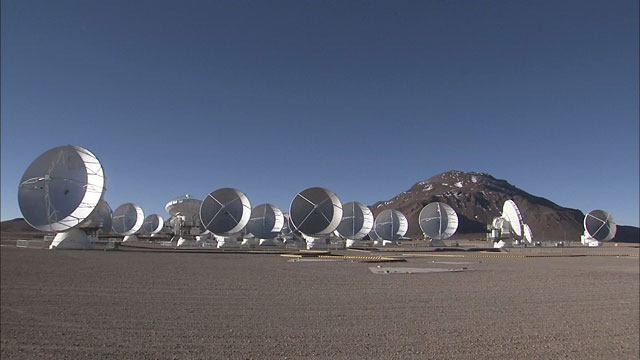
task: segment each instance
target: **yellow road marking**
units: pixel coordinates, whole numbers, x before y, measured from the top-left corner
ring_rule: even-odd
[[[403,259],[389,257],[373,256],[363,256],[341,255],[319,255],[315,256],[305,256],[307,257],[320,258],[341,259],[364,260],[373,260],[386,261],[401,260]],[[280,256],[284,257],[297,258],[302,258],[302,255],[294,254],[281,254]]]
[[[328,255],[317,256],[320,258],[341,258],[346,259],[367,260],[382,260],[386,261],[397,260],[397,258],[386,257],[376,256],[362,256],[340,255],[334,255],[336,256]]]
[[[531,254],[527,255],[521,254],[501,254],[503,253],[477,255],[465,254],[426,254],[404,253],[401,256],[410,257],[442,257],[465,258],[550,258],[559,257],[557,258],[566,257],[640,257],[640,254],[555,254],[537,255]]]
[[[352,248],[347,248],[346,250],[350,251],[361,252],[370,252],[371,250],[358,249]]]

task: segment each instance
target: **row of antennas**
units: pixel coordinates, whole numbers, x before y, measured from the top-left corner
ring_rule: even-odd
[[[141,207],[133,203],[125,203],[112,212],[104,199],[105,179],[102,166],[95,155],[85,148],[68,145],[50,149],[34,160],[25,172],[20,182],[18,195],[19,205],[26,221],[37,230],[57,232],[50,248],[91,248],[91,237],[96,237],[98,231],[113,231],[123,236],[125,241],[134,240],[139,232],[155,235],[170,229],[181,244],[189,244],[198,234],[211,235],[217,239],[219,247],[237,245],[236,238],[272,239],[279,236],[297,235],[305,240],[308,248],[323,247],[330,236],[339,236],[347,240],[347,246],[356,246],[358,241],[369,235],[376,245],[392,245],[406,234],[409,225],[405,216],[398,210],[384,210],[375,218],[368,207],[358,202],[342,203],[334,193],[324,188],[312,187],[297,193],[291,203],[288,216],[274,205],[262,204],[252,208],[246,194],[231,188],[222,188],[209,193],[203,201],[188,196],[170,201],[165,208],[171,216],[166,223],[157,213],[145,217]],[[452,207],[442,202],[426,204],[419,214],[419,225],[425,237],[431,239],[432,245],[443,245],[442,241],[452,236],[458,228],[458,216]],[[493,220],[493,227],[503,233],[509,233],[517,240],[532,242],[531,231],[522,221],[522,216],[514,201],[509,200],[504,203],[502,216]],[[586,215],[583,243],[590,245],[613,238],[616,228],[612,218],[605,211],[597,210]]]

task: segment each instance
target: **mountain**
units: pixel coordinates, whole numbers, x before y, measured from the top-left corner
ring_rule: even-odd
[[[0,224],[0,231],[8,233],[25,233],[42,232],[32,227],[22,218],[16,218],[11,220],[3,221]]]
[[[35,236],[37,234],[47,234],[37,229],[32,228],[23,218],[16,218],[11,220],[7,220],[0,223],[0,232],[4,234],[30,234]]]
[[[612,241],[618,242],[640,243],[640,228],[631,226],[618,225],[616,235]]]
[[[579,240],[583,230],[584,214],[579,210],[560,206],[547,199],[530,194],[505,181],[485,173],[465,172],[452,170],[417,183],[408,190],[386,201],[379,201],[369,207],[375,215],[386,209],[395,209],[401,211],[409,221],[409,229],[407,235],[412,238],[421,238],[422,234],[418,224],[419,211],[428,203],[437,201],[447,203],[455,209],[459,218],[458,233],[483,233],[494,217],[500,216],[504,200],[513,199],[521,211],[525,223],[531,227],[534,241],[549,240]]]

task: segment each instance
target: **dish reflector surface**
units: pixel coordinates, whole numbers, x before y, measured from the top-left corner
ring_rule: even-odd
[[[326,235],[336,230],[342,218],[343,211],[341,202],[335,194],[329,190],[318,187],[312,187],[299,192],[294,198],[290,206],[290,219],[292,228],[308,236],[321,235]]]
[[[408,222],[405,216],[400,211],[388,209],[383,211],[376,217],[374,226],[375,232],[382,240],[397,240],[406,234],[408,227]]]
[[[337,228],[339,234],[348,239],[355,240],[359,240],[365,237],[373,229],[374,218],[370,209],[364,204],[357,202],[349,202],[342,206],[343,213],[341,221]]]
[[[368,235],[369,235],[370,240],[376,241],[381,240],[379,236],[376,234],[375,229],[375,224],[374,222],[374,227],[372,229],[369,233]]]
[[[617,226],[611,215],[605,211],[601,210],[593,210],[586,215],[584,219],[584,227],[586,232],[594,239],[600,241],[608,241],[614,238],[617,230]]]
[[[283,214],[284,218],[284,223],[282,228],[280,232],[280,235],[284,236],[292,234],[292,230],[291,230],[289,214],[288,213],[284,213],[286,214]]]
[[[112,232],[112,210],[108,204],[105,200],[101,200],[98,204],[95,209],[92,213],[80,226],[80,228],[91,229],[97,229],[108,232]]]
[[[200,209],[200,218],[206,229],[217,235],[231,235],[240,232],[247,224],[251,215],[251,205],[246,195],[238,190],[230,188],[222,188],[209,193],[202,203]]]
[[[522,239],[523,235],[523,221],[522,216],[516,204],[513,200],[507,200],[503,205],[503,209],[502,213],[510,225],[511,233],[515,239]]]
[[[105,180],[102,167],[100,163],[93,153],[79,146],[67,145],[48,150],[33,161],[24,173],[19,185],[18,198],[20,209],[27,223],[37,229],[42,231],[63,232],[77,226],[90,216],[102,198],[105,190]]]
[[[159,215],[155,214],[150,214],[152,215],[147,216],[144,221],[142,227],[142,232],[149,234],[156,234],[163,230],[164,225],[164,221]]]
[[[188,195],[177,198],[168,202],[165,206],[165,210],[172,216],[180,215],[185,216],[194,216],[199,214],[202,202],[201,200],[192,198]]]
[[[523,238],[530,244],[534,243],[533,242],[532,233],[531,229],[528,224],[524,224],[523,227]]]
[[[253,208],[251,212],[251,216],[246,226],[246,230],[257,238],[266,239],[270,239],[276,237],[283,228],[285,221],[284,215],[280,209],[273,205],[269,204],[262,204]]]
[[[113,213],[113,231],[121,235],[133,235],[139,230],[140,230],[144,221],[144,213],[139,205],[132,203],[126,203],[119,206]]]
[[[459,222],[457,214],[451,206],[445,203],[439,202],[434,202],[425,206],[421,211],[419,215],[419,226],[426,236],[432,239],[439,240],[443,240],[452,236],[457,230]]]

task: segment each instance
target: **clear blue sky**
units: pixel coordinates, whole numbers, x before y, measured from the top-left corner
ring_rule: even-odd
[[[585,212],[598,208],[610,211],[619,224],[639,225],[638,1],[634,0],[425,1],[267,1],[3,0],[2,4],[1,219],[22,217],[17,204],[18,181],[32,160],[51,147],[70,144],[86,147],[101,159],[107,179],[106,199],[114,209],[124,202],[137,202],[146,212],[165,216],[164,203],[187,192],[200,199],[219,187],[235,187],[246,193],[254,206],[268,201],[286,210],[297,191],[312,186],[324,186],[336,192],[343,202],[358,200],[367,204],[391,198],[417,182],[451,169],[491,173],[533,194]]]

